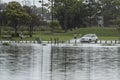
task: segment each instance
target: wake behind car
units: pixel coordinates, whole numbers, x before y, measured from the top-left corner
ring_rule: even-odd
[[[80,39],[81,42],[90,42],[88,43],[92,42],[95,42],[95,44],[98,40],[98,38],[96,34],[87,34],[82,37]]]

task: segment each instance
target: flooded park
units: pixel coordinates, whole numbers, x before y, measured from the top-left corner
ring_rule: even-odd
[[[0,76],[1,80],[120,80],[120,46],[119,44],[114,46],[102,46],[94,44],[85,44],[77,46],[68,45],[64,44],[58,45],[54,45],[48,44],[44,46],[42,44],[38,44],[30,43],[32,44],[22,43],[20,44],[16,43],[12,43],[8,46],[7,46],[0,44]]]
[[[120,0],[0,0],[0,80],[120,80]]]

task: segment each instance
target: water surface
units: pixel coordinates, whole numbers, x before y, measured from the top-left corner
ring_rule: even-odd
[[[45,46],[43,46],[39,44],[11,44],[10,46],[6,46],[0,45],[0,80],[120,80],[120,76],[119,78],[120,72],[120,47],[116,46],[99,46],[93,47],[88,46],[84,47],[67,47],[55,46],[51,47],[51,45]]]

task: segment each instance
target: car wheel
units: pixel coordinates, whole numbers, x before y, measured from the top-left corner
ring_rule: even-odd
[[[93,40],[89,39],[88,43],[89,43]]]
[[[96,38],[95,42],[96,44],[98,40]]]

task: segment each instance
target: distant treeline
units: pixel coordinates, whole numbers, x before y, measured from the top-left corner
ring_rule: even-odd
[[[15,29],[15,34],[16,34],[20,26],[28,26],[29,30],[29,34],[32,35],[33,27],[36,26],[46,25],[47,24],[47,20],[57,21],[60,24],[61,28],[62,29],[66,31],[69,29],[71,29],[83,27],[101,26],[109,27],[112,26],[119,26],[120,24],[120,0],[49,0],[49,2],[43,5],[43,7],[38,8],[35,6],[25,6],[27,5],[21,6],[22,5],[18,2],[13,1],[6,4],[0,4],[0,26],[9,26]],[[53,24],[53,22],[52,29],[56,29],[58,28],[53,28],[57,23]],[[43,20],[46,19],[46,21]]]

